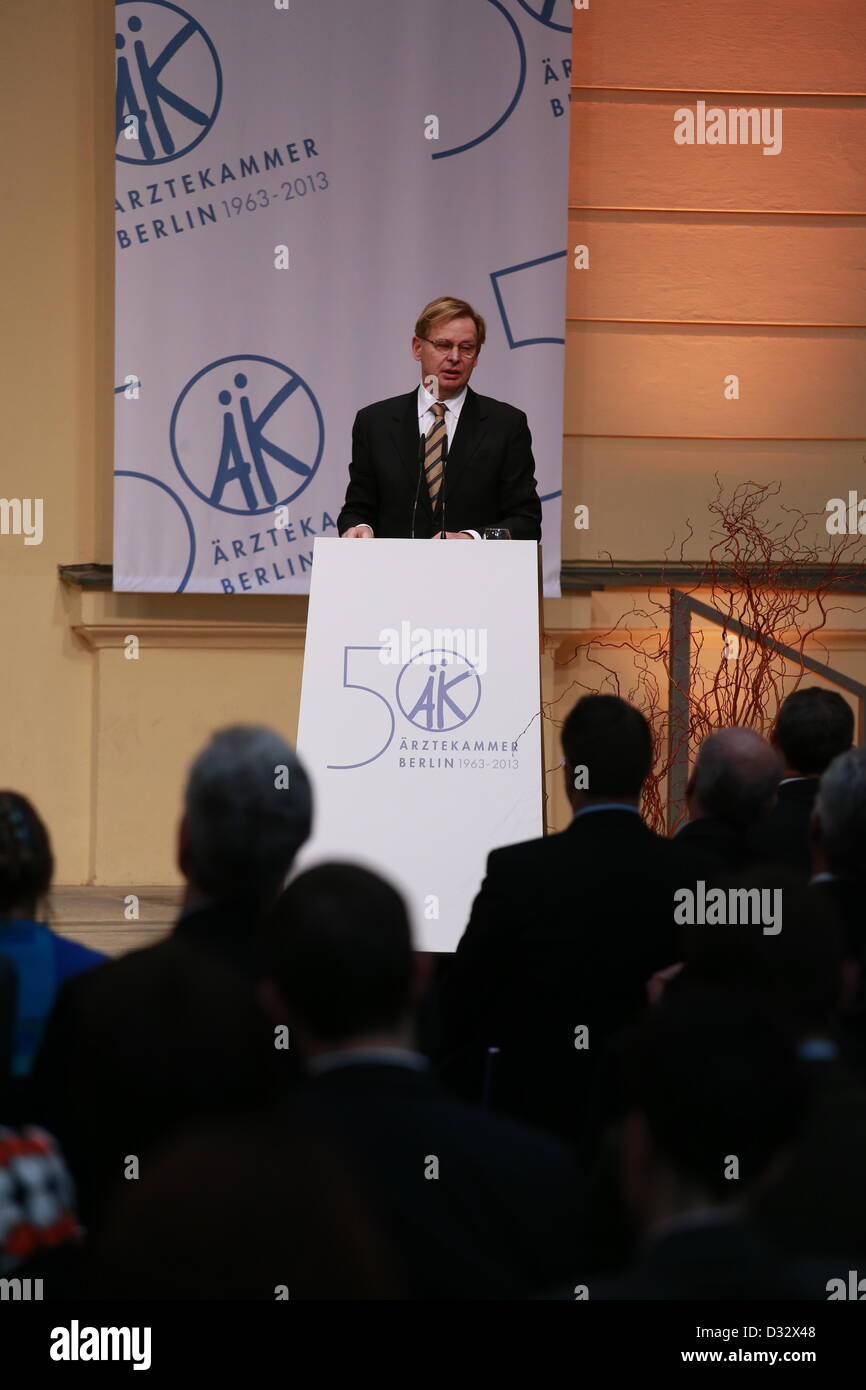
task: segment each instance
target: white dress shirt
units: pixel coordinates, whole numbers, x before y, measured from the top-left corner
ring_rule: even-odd
[[[464,387],[458,395],[442,403],[446,406],[444,418],[449,453],[457,426],[461,410],[465,401],[468,387]],[[429,392],[422,382],[418,389],[418,414],[420,434],[426,435],[436,419],[431,408],[438,398]],[[467,528],[466,533],[476,540],[480,539],[479,533]],[[376,535],[370,526],[371,535]]]

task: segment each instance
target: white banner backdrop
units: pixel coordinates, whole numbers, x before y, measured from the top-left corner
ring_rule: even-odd
[[[299,857],[298,868],[329,858],[363,863],[385,875],[405,894],[418,949],[452,952],[462,935],[491,849],[542,835],[542,810],[537,545],[527,541],[458,546],[387,538],[353,546],[322,538],[317,541],[304,662],[298,748],[314,786],[314,833]]]
[[[408,347],[420,307],[440,293],[467,298],[488,320],[488,338],[472,380],[473,388],[525,410],[532,431],[543,517],[545,592],[558,593],[571,5],[566,0],[222,0],[117,0],[115,590],[286,593],[308,590],[315,535],[333,536],[346,485],[352,420],[361,406],[412,389],[419,377]]]

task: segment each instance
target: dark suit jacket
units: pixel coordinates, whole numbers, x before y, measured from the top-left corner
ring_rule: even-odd
[[[749,868],[756,862],[747,832],[714,817],[703,817],[686,823],[675,836],[673,842],[690,872],[689,878],[682,886],[692,886],[698,878],[710,883],[720,875]]]
[[[613,808],[581,815],[562,833],[493,851],[465,933],[437,988],[441,1031],[440,1072],[448,1084],[468,1099],[480,1100],[486,1048],[497,1046],[491,1099],[495,1107],[578,1143],[593,1129],[595,1087],[609,1037],[643,1011],[646,981],[653,973],[679,959],[672,893],[682,882],[682,870],[671,842],[654,834],[634,811]],[[588,1030],[588,1047],[577,1047],[575,1029],[583,1024]]]
[[[541,507],[536,490],[530,433],[525,414],[512,406],[478,394],[468,387],[447,459],[445,475],[434,515],[424,477],[418,488],[420,435],[416,391],[372,404],[358,411],[353,428],[349,485],[337,523],[339,534],[361,522],[371,526],[376,537],[409,538],[416,492],[418,497],[414,536],[427,539],[442,528],[442,505],[445,509],[445,530],[454,531],[473,529],[482,534],[485,527],[495,525],[506,527],[514,539],[541,539]]]
[[[552,1269],[567,1277],[575,1263],[582,1195],[579,1171],[571,1154],[545,1135],[461,1103],[440,1087],[432,1076],[397,1065],[358,1062],[313,1077],[289,1099],[285,1113],[291,1128],[310,1129],[333,1141],[337,1156],[346,1162],[403,1265],[411,1298],[517,1298],[548,1287]],[[439,1177],[425,1177],[432,1157],[437,1161]]]
[[[133,1184],[119,1194],[104,1273],[119,1265],[124,1292],[201,1298],[238,1296],[273,1299],[274,1283],[292,1282],[291,1297],[311,1295],[310,1264],[332,1264],[331,1287],[352,1270],[354,1237],[369,1247],[374,1275],[378,1242],[381,1262],[402,1297],[417,1299],[485,1299],[519,1297],[560,1283],[581,1260],[577,1245],[581,1182],[571,1154],[546,1137],[464,1105],[444,1092],[431,1076],[396,1063],[369,1059],[309,1077],[290,1097],[268,1109],[192,1133]],[[170,1215],[162,1241],[152,1242],[149,1229],[165,1207]],[[323,1160],[313,1173],[303,1155],[319,1152]],[[359,1296],[383,1296],[375,1286]]]
[[[789,1160],[774,1182],[760,1191],[755,1208],[756,1223],[775,1247],[787,1254],[810,1257],[854,1255],[861,1263],[866,1256],[866,1187],[862,1178],[866,1167],[866,1092],[861,1081],[840,1058],[808,1061],[807,1068],[813,1099],[801,1134],[790,1152]]]
[[[846,875],[835,875],[831,878],[819,881],[814,886],[819,895],[831,904],[841,924],[845,955],[860,962],[862,970],[866,964],[866,881]]]
[[[590,1300],[739,1300],[798,1299],[810,1296],[793,1271],[749,1226],[739,1221],[705,1223],[670,1231],[648,1241],[641,1251],[632,1269],[620,1276],[587,1281]]]
[[[77,1183],[81,1215],[91,1222],[112,1182],[122,1180],[126,1155],[140,1158],[182,1123],[270,1097],[286,1084],[292,1054],[275,1049],[273,1028],[255,1001],[257,917],[244,920],[230,910],[211,906],[184,916],[167,939],[116,959],[70,981],[61,989],[33,1069],[28,1118],[56,1133]]]
[[[772,812],[755,827],[750,837],[750,841],[759,862],[787,865],[809,876],[810,871],[810,856],[808,842],[809,821],[820,781],[816,776],[783,782],[778,789],[778,801]]]

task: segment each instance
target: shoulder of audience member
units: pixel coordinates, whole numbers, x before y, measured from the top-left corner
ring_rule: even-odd
[[[111,958],[106,954],[86,946],[78,942],[68,940],[54,933],[55,939],[55,949],[60,979],[64,981],[109,962]]]
[[[488,869],[513,869],[528,861],[560,852],[571,845],[565,831],[556,831],[548,834],[512,844],[503,846],[491,851],[488,857]]]

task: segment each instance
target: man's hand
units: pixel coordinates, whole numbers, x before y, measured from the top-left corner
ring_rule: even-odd
[[[373,532],[371,527],[366,524],[360,524],[349,528],[343,533],[341,538],[373,538]]]
[[[463,531],[455,533],[455,532],[438,533],[432,538],[438,539],[443,537],[447,539],[475,539],[467,532]]]

